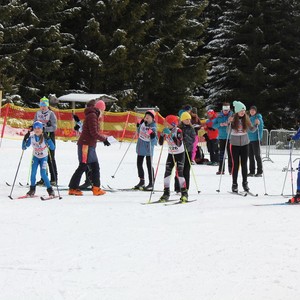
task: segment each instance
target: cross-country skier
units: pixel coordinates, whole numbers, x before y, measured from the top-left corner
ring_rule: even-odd
[[[168,145],[168,155],[166,163],[166,168],[164,176],[164,192],[159,201],[168,201],[170,196],[170,183],[172,170],[176,164],[177,174],[181,191],[181,196],[180,200],[185,203],[188,199],[188,192],[186,188],[186,184],[183,172],[185,159],[185,152],[184,148],[182,130],[177,127],[178,123],[178,117],[174,115],[169,115],[165,118],[164,123],[165,127],[159,139],[159,144],[163,145],[165,139]]]
[[[22,149],[26,150],[31,144],[33,148],[33,154],[31,170],[30,189],[27,193],[28,196],[34,196],[36,189],[36,175],[38,166],[40,166],[40,173],[43,180],[47,188],[47,193],[48,191],[49,196],[55,196],[54,192],[48,177],[47,174],[48,146],[51,151],[55,150],[55,145],[49,136],[45,133],[43,133],[43,125],[40,121],[36,121],[33,125],[33,135],[28,131],[24,137],[22,144]]]
[[[157,145],[157,127],[155,121],[155,112],[152,110],[147,110],[143,118],[140,123],[137,123],[138,138],[136,147],[137,159],[137,163],[138,175],[140,180],[138,184],[133,188],[136,189],[153,190],[154,171],[153,166],[153,158],[154,146]],[[148,172],[149,183],[145,188],[145,179],[143,167],[143,161],[146,156],[146,161]]]
[[[245,192],[249,191],[247,176],[248,171],[247,168],[248,152],[249,154],[248,146],[249,142],[248,131],[256,132],[257,127],[252,125],[248,116],[246,113],[246,106],[242,102],[238,101],[234,101],[233,104],[235,112],[233,116],[229,117],[228,121],[231,122],[230,143],[230,149],[232,160],[233,165],[232,172],[232,192],[238,193],[238,186],[237,182],[239,165],[241,165],[242,173],[242,185]],[[259,125],[259,119],[255,120],[255,125]]]

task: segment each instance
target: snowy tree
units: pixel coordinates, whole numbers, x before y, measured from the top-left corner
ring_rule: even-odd
[[[64,75],[64,69],[61,68],[63,60],[70,54],[70,44],[72,41],[72,36],[61,31],[61,22],[70,15],[67,6],[68,0],[54,0],[50,1],[36,0],[27,0],[28,8],[27,18],[31,21],[32,27],[26,36],[28,40],[33,40],[30,46],[24,62],[24,69],[19,75],[19,80],[21,81],[20,92],[27,101],[37,100],[41,97],[50,93],[54,93],[61,94],[68,86],[68,82]]]
[[[26,16],[28,13],[29,9],[26,4],[22,4],[20,0],[8,1],[1,1],[0,12],[0,82],[3,84],[5,92],[12,93],[18,93],[19,82],[16,78],[18,73],[23,69],[23,61],[33,40],[26,40],[26,36],[31,27],[29,22],[26,22]]]
[[[290,111],[299,105],[299,77],[298,73],[299,67],[299,43],[300,39],[299,30],[299,4],[295,1],[282,0],[278,1],[272,0],[265,1],[255,0],[239,0],[235,1],[227,1],[224,13],[219,17],[220,23],[217,28],[213,29],[214,37],[206,46],[212,54],[210,62],[211,67],[206,87],[208,91],[210,100],[216,105],[224,100],[231,101],[238,99],[249,105],[256,104],[262,112],[270,112],[270,103],[276,114],[283,114],[281,108],[283,104],[287,106],[286,113],[290,116]],[[268,124],[268,115],[265,116]]]

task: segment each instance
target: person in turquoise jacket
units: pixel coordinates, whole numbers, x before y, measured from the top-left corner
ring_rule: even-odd
[[[137,163],[138,175],[140,180],[138,184],[133,189],[149,190],[149,191],[153,189],[154,179],[153,158],[154,146],[157,145],[157,128],[155,120],[155,112],[152,110],[147,110],[144,117],[137,125],[138,138],[136,147],[137,159]],[[145,180],[143,166],[143,161],[146,156],[146,162],[148,171],[149,183],[145,188]]]
[[[250,140],[249,147],[249,161],[250,163],[249,168],[250,172],[247,177],[261,177],[263,172],[263,170],[261,154],[259,141],[261,141],[262,140],[264,124],[263,119],[261,114],[257,113],[257,107],[255,106],[251,106],[249,111],[250,115],[250,120],[253,126],[255,126],[255,120],[259,120],[258,130],[254,132],[248,132],[249,140]],[[255,174],[255,162],[256,160],[257,167],[257,171]]]
[[[226,170],[222,170],[223,166],[223,162],[224,158],[226,145],[227,145],[227,149],[228,167],[228,171],[230,175],[232,172],[232,160],[230,154],[230,143],[226,140],[229,138],[227,130],[228,126],[228,118],[232,116],[234,114],[233,113],[230,109],[230,105],[227,101],[222,104],[222,110],[218,115],[218,117],[213,120],[213,128],[218,129],[219,135],[218,137],[219,141],[219,168],[217,172],[216,173],[217,175],[224,174]]]

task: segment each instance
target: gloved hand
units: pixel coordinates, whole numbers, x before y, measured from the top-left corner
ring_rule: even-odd
[[[43,136],[45,140],[49,140],[50,139],[50,135],[49,137],[48,133],[44,132],[43,135]]]
[[[105,146],[110,146],[111,145],[108,141],[107,139],[103,142]]]
[[[23,140],[25,141],[29,138],[30,134],[29,130],[24,136]]]
[[[165,135],[169,135],[171,132],[169,128],[165,128],[164,127],[163,132]]]
[[[80,120],[78,116],[73,114],[73,118],[75,122],[80,122]]]
[[[77,131],[81,128],[80,127],[77,123],[74,127],[74,130]]]
[[[49,127],[51,126],[51,121],[50,120],[45,124]]]
[[[148,131],[148,135],[149,134],[151,139],[154,139],[155,137],[156,136],[154,131],[150,128]]]
[[[142,119],[139,123],[138,121],[136,125],[137,127],[138,129],[139,127],[143,122],[144,124],[144,119]]]

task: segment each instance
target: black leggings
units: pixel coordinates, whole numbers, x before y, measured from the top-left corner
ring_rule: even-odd
[[[191,169],[190,160],[189,161],[188,157],[185,157],[184,167],[183,171],[183,175],[185,179],[186,183],[186,189],[189,189],[190,181],[190,167]],[[175,176],[175,191],[180,191],[179,181],[177,176]],[[188,152],[189,158],[191,158],[191,152]]]
[[[241,164],[242,174],[243,183],[247,182],[247,175],[248,171],[247,166],[248,154],[249,150],[248,145],[242,146],[235,146],[231,145],[230,149],[232,160],[233,169],[232,176],[232,182],[233,184],[237,184],[237,180],[238,174],[239,165]]]
[[[146,156],[146,161],[148,171],[149,183],[152,184],[153,184],[154,176],[154,170],[152,166],[152,160],[151,156]],[[143,164],[144,158],[145,156],[142,156],[138,155],[137,158],[137,163],[138,175],[140,179],[145,179],[144,177],[144,173]]]
[[[177,169],[176,167],[177,176],[180,188],[181,189],[186,188],[186,184],[184,176],[185,153],[184,152],[177,154],[173,154],[173,155],[169,153],[167,159],[166,164],[166,168],[164,176],[164,186],[165,188],[169,188],[170,186],[171,174],[175,164],[176,162]]]

